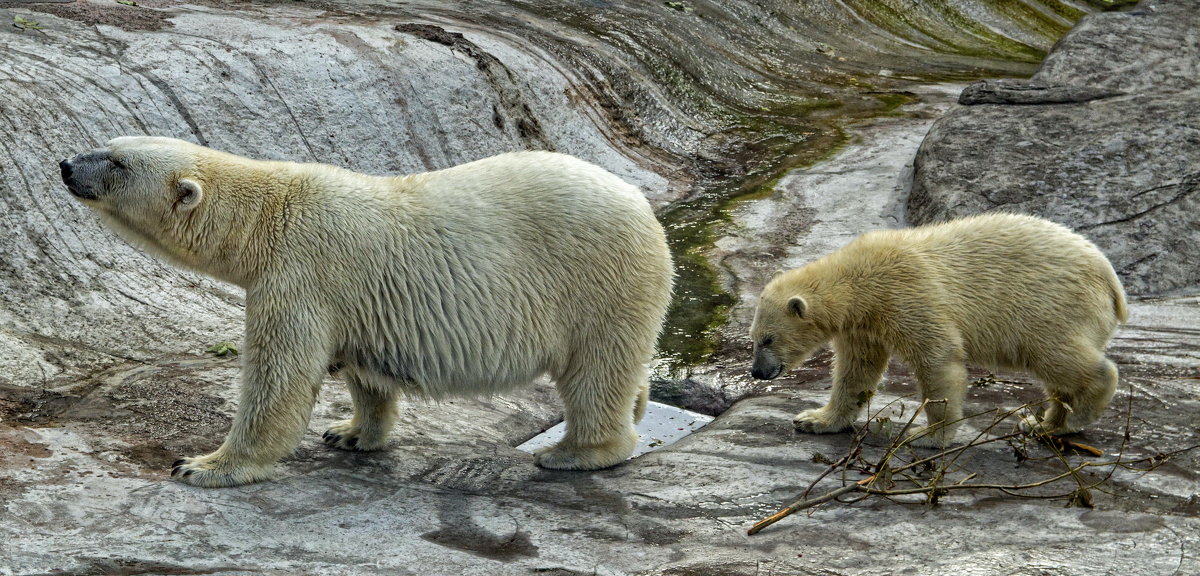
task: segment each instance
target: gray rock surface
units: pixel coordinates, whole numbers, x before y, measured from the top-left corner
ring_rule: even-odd
[[[990,1],[948,3],[743,1],[713,2],[415,2],[191,3],[145,0],[131,6],[99,1],[0,4],[0,347],[0,570],[0,574],[602,574],[1200,574],[1197,457],[1182,454],[1148,475],[1119,470],[1091,511],[986,492],[955,493],[935,507],[876,499],[825,506],[748,538],[746,527],[794,498],[850,445],[849,435],[799,436],[790,432],[790,415],[823,400],[829,383],[827,355],[768,387],[747,381],[744,333],[755,293],[769,271],[806,262],[868,228],[902,225],[910,160],[930,123],[947,109],[958,86],[927,86],[931,80],[1026,74],[1081,12],[1079,3],[1044,0],[1016,13]],[[366,455],[325,448],[318,432],[349,413],[349,396],[341,385],[327,381],[301,448],[277,467],[277,481],[223,490],[194,489],[166,479],[172,459],[216,447],[237,402],[238,361],[202,354],[220,340],[241,340],[241,294],[234,288],[158,263],[104,231],[57,183],[57,159],[127,132],[174,135],[250,156],[329,162],[377,174],[433,169],[516,148],[547,147],[585,157],[640,185],[664,215],[697,214],[672,222],[672,237],[688,239],[697,222],[717,221],[728,191],[845,145],[831,160],[787,175],[759,199],[736,205],[728,226],[681,248],[717,262],[717,284],[740,299],[719,327],[718,353],[677,384],[680,394],[726,412],[698,434],[612,469],[582,474],[540,470],[515,446],[558,420],[560,407],[548,382],[497,398],[405,403],[390,450]],[[1127,387],[1085,441],[1135,459],[1194,445],[1199,321],[1195,297],[1138,301],[1114,348]],[[1018,463],[1011,446],[996,444],[961,460],[956,471],[1000,483],[1024,483],[1057,470],[1045,449],[1030,447],[1032,459]],[[1012,407],[1039,395],[1036,386],[997,382],[972,388],[970,407]],[[912,410],[913,383],[902,366],[894,366],[880,397]],[[884,119],[846,124],[885,111],[904,98],[913,102]],[[1162,68],[1184,72],[1186,65],[1164,58]]]
[[[992,210],[1006,210],[1036,214],[1073,227],[1097,243],[1110,258],[1131,294],[1196,294],[1200,289],[1200,129],[1195,111],[1200,109],[1200,1],[1143,2],[1131,11],[1095,15],[1085,20],[1061,40],[1030,81],[981,82],[964,91],[961,103],[934,126],[918,154],[914,187],[906,214],[915,224]]]

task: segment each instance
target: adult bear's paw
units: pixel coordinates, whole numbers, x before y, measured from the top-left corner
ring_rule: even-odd
[[[629,458],[637,444],[637,436],[633,434],[632,439],[618,442],[612,442],[600,445],[582,446],[571,445],[566,442],[561,442],[553,446],[540,449],[535,452],[535,461],[538,466],[550,469],[573,470],[593,470],[611,467],[620,463]]]
[[[331,425],[323,435],[322,439],[328,445],[345,450],[372,451],[381,449],[386,446],[386,436],[378,434],[373,435],[366,432],[362,427],[352,424],[352,420],[342,420]]]
[[[213,488],[243,485],[269,479],[272,475],[272,465],[267,466],[236,462],[218,452],[207,455],[180,459],[174,462],[171,477],[194,486]]]

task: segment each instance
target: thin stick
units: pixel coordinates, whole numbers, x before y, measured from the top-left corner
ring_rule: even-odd
[[[799,499],[778,512],[758,522],[748,530],[747,535],[754,535],[764,528],[800,510],[816,506],[837,498],[845,494],[861,490],[867,490],[867,485],[874,480],[876,476],[871,476],[857,482],[832,491],[822,496],[811,499]]]
[[[1017,485],[979,484],[956,484],[896,490],[878,490],[867,487],[862,488],[868,493],[876,495],[893,496],[927,493],[936,490],[963,489],[989,489],[1026,490],[1047,485],[1071,476],[1088,467],[1113,465],[1115,462],[1106,462],[1094,463],[1086,462],[1059,475],[1036,482]]]
[[[871,418],[868,418],[868,425],[857,429],[852,437],[850,450],[843,456],[831,464],[815,479],[809,485],[800,495],[800,500],[806,499],[811,492],[825,477],[841,468],[845,471],[851,462],[861,454],[864,440],[869,433],[869,422]],[[893,405],[902,401],[905,397],[900,397],[888,402],[880,411],[884,410]],[[927,401],[923,401],[921,406],[923,407]]]

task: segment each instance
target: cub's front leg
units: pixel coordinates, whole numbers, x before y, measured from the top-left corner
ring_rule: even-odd
[[[872,396],[887,365],[889,352],[887,348],[862,335],[839,335],[833,339],[833,349],[835,354],[831,397],[828,404],[818,409],[807,410],[796,415],[793,419],[794,428],[800,432],[821,434],[838,432],[849,428],[857,418],[868,400]]]
[[[310,313],[261,305],[248,293],[247,300],[247,323],[241,395],[231,428],[223,444],[213,453],[177,460],[171,476],[191,485],[206,487],[236,486],[271,478],[274,463],[292,451],[300,442],[312,411],[328,358],[327,348],[319,334],[320,321]]]

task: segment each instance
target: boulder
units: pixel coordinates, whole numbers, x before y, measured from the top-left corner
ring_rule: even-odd
[[[1036,214],[1074,228],[1097,243],[1111,259],[1130,294],[1153,295],[1195,292],[1200,286],[1200,139],[1196,110],[1200,108],[1200,2],[1144,2],[1128,12],[1107,12],[1087,17],[1062,39],[1030,80],[981,81],[963,90],[958,106],[935,124],[917,154],[913,187],[905,212],[912,225],[994,210]]]

